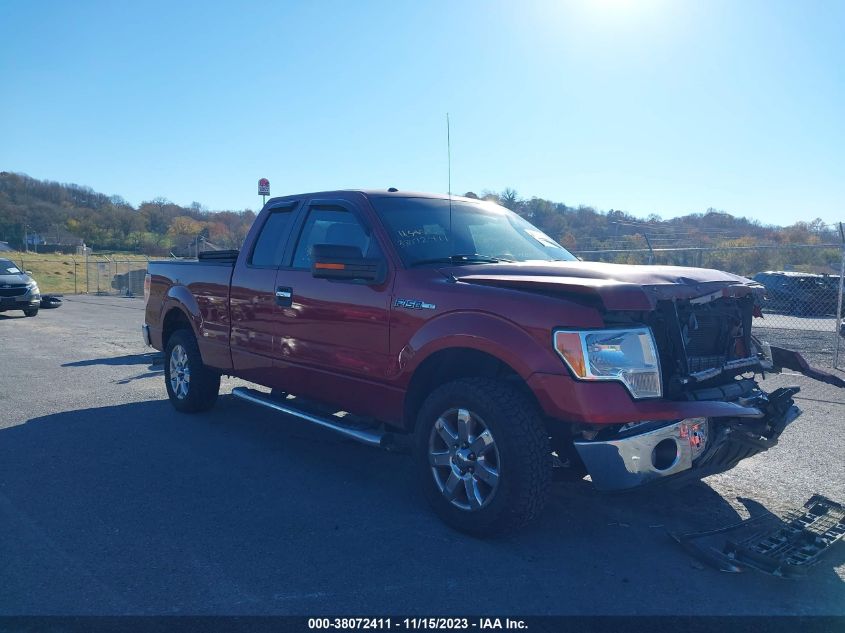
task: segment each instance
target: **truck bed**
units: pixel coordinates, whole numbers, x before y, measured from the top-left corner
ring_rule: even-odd
[[[150,297],[146,305],[145,322],[151,325],[150,335],[153,342],[161,344],[162,331],[167,325],[163,320],[170,306],[179,303],[190,308],[196,330],[202,338],[201,348],[204,360],[210,365],[223,369],[231,367],[231,355],[229,349],[229,340],[231,325],[229,306],[230,287],[235,261],[234,257],[220,257],[195,260],[161,260],[149,262],[150,286]]]

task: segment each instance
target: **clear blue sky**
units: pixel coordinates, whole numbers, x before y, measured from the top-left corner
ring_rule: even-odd
[[[332,188],[363,187],[444,191],[447,187],[445,112],[452,116],[452,192],[514,187],[521,195],[669,217],[714,207],[779,225],[820,217],[831,222],[845,219],[845,3],[759,0],[621,0],[477,2],[466,1],[304,2],[52,2],[0,0],[0,168],[122,195],[134,204],[161,195],[184,205],[196,200],[213,209],[257,208],[256,180],[268,176],[274,195]]]

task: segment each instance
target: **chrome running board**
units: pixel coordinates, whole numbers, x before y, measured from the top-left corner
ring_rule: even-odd
[[[236,387],[231,391],[234,397],[286,414],[294,416],[335,432],[367,445],[379,447],[386,446],[388,436],[385,432],[353,428],[319,415],[294,408],[288,404],[277,401],[258,391],[241,387]]]

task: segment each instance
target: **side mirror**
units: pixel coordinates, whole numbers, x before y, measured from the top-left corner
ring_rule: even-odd
[[[33,271],[27,270],[25,271],[24,271],[26,275],[30,275],[34,274],[31,272]]]
[[[385,262],[379,258],[365,258],[358,247],[324,244],[317,244],[312,247],[312,277],[340,281],[350,281],[376,285],[382,283],[386,276],[386,269]]]

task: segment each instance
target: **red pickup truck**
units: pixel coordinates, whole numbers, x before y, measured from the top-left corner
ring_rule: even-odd
[[[554,475],[588,477],[600,491],[698,478],[729,469],[743,459],[773,446],[786,425],[800,413],[792,401],[797,387],[763,393],[754,376],[782,365],[807,370],[799,356],[756,341],[750,330],[764,292],[762,285],[730,273],[694,268],[583,263],[525,219],[496,204],[475,199],[390,191],[334,191],[275,198],[266,204],[240,250],[202,254],[198,261],[154,261],[148,266],[144,339],[165,354],[165,383],[171,402],[181,412],[205,411],[216,402],[221,375],[236,376],[271,390],[234,389],[233,396],[292,415],[371,445],[413,446],[420,484],[437,514],[453,527],[476,534],[500,533],[523,525],[539,513]]]

